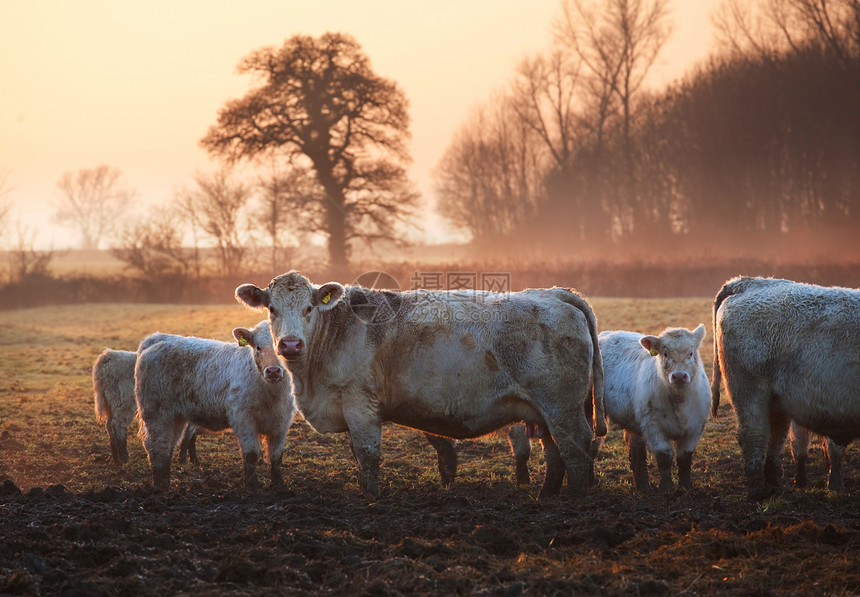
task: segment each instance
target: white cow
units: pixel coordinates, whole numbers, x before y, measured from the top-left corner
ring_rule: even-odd
[[[282,484],[281,462],[287,433],[295,412],[290,382],[275,351],[268,322],[262,321],[251,330],[236,327],[233,331],[237,344],[199,338],[160,334],[141,343],[135,371],[135,391],[142,423],[141,428],[156,487],[168,487],[171,455],[179,435],[186,423],[213,430],[231,428],[239,441],[243,459],[246,490],[255,491],[258,487],[256,464],[260,455],[259,435],[265,436],[271,470],[272,486]]]
[[[699,353],[699,348],[705,334],[705,326],[701,324],[694,330],[667,328],[658,337],[627,331],[606,331],[600,334],[599,339],[605,374],[605,405],[607,417],[613,427],[623,429],[636,488],[640,491],[650,490],[647,468],[646,445],[655,455],[660,475],[659,491],[664,493],[673,491],[672,469],[673,459],[677,460],[679,485],[686,489],[692,488],[691,467],[693,452],[701,437],[709,415],[710,397],[708,381]]]
[[[843,445],[860,436],[860,290],[803,284],[781,279],[740,277],[730,280],[721,289],[714,300],[715,356],[712,392],[714,413],[719,404],[720,386],[723,375],[738,421],[738,439],[743,455],[749,495],[753,499],[763,499],[773,494],[779,484],[781,452],[790,420]]]
[[[593,431],[583,412],[585,400],[593,401],[595,430],[599,435],[606,434],[603,413],[603,374],[594,315],[588,303],[577,293],[561,288],[528,290],[514,293],[419,291],[395,292],[346,287],[334,281],[317,287],[295,270],[274,278],[265,290],[249,283],[236,288],[237,300],[255,309],[267,309],[276,344],[292,375],[297,404],[305,419],[319,432],[348,432],[360,472],[360,490],[370,498],[378,496],[381,423],[389,421],[430,433],[459,439],[477,437],[521,420],[542,427],[548,472],[541,495],[552,495],[560,490],[566,465],[569,490],[575,494],[585,493],[590,466],[589,447]]]
[[[137,413],[137,405],[134,394],[134,376],[136,352],[106,349],[95,360],[92,370],[94,397],[94,406],[97,420],[104,423],[109,436],[112,459],[117,464],[128,462],[127,438],[128,428]],[[200,463],[196,451],[196,431],[192,425],[184,431],[181,439],[179,460],[183,464],[187,455],[194,464]]]

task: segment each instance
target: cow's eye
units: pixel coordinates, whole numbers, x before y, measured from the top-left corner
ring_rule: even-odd
[[[278,313],[276,309],[272,307],[269,307],[269,311],[270,317],[275,318],[279,317],[278,316]]]
[[[309,306],[306,306],[303,312],[303,313],[305,317],[309,316],[313,308],[311,305],[307,305]]]

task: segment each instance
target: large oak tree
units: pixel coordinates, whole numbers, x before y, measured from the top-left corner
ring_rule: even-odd
[[[323,218],[309,219],[309,225],[328,235],[330,260],[334,266],[346,265],[350,240],[361,236],[367,241],[394,237],[394,223],[409,214],[417,198],[408,181],[406,167],[410,160],[406,144],[409,138],[408,100],[395,83],[376,74],[358,43],[350,35],[327,33],[318,38],[301,35],[291,37],[279,48],[268,47],[254,51],[239,63],[238,73],[252,75],[257,83],[243,98],[228,101],[218,114],[217,122],[200,142],[212,154],[233,162],[282,155],[291,168],[308,173],[323,192],[309,193],[305,206],[309,211],[323,214]]]

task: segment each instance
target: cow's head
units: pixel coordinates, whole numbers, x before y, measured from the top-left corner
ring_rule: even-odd
[[[236,289],[235,296],[238,301],[252,308],[268,310],[272,333],[277,352],[289,361],[302,359],[306,352],[306,346],[317,319],[321,314],[334,308],[341,300],[346,292],[344,286],[335,282],[330,282],[319,287],[312,285],[309,280],[298,272],[292,271],[274,278],[265,290],[251,284],[244,284]]]
[[[282,381],[285,373],[278,355],[275,350],[268,320],[262,320],[251,330],[244,328],[235,328],[232,334],[240,346],[245,347],[252,351],[255,364],[260,375],[266,382],[277,383]]]
[[[677,389],[682,389],[692,382],[700,368],[699,347],[705,335],[705,324],[701,324],[693,331],[682,328],[667,328],[658,336],[645,336],[640,339],[640,343],[649,353],[660,361],[660,370],[666,383]]]

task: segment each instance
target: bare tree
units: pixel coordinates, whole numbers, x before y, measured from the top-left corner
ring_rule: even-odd
[[[203,148],[232,162],[281,154],[295,168],[306,171],[324,189],[324,195],[312,198],[319,202],[324,218],[320,225],[328,235],[330,259],[335,266],[346,265],[350,240],[359,237],[369,240],[395,237],[394,224],[410,214],[417,198],[407,179],[406,166],[410,160],[407,148],[409,118],[407,98],[395,83],[376,74],[358,43],[347,34],[327,33],[318,38],[300,35],[289,38],[281,48],[264,48],[251,53],[240,62],[239,73],[254,75],[262,83],[242,98],[229,101],[219,113],[217,122],[201,141]]]
[[[634,102],[672,30],[669,18],[669,0],[563,0],[563,15],[554,24],[555,41],[576,54],[589,71],[594,100],[597,110],[596,128],[598,132],[598,149],[602,148],[604,128],[613,100],[618,102],[621,119],[621,138],[624,161],[623,176],[627,206],[633,223],[644,227],[647,209],[636,196],[635,168],[632,135]]]
[[[116,244],[112,249],[112,254],[148,280],[155,281],[169,277],[184,276],[195,273],[194,252],[183,246],[183,234],[181,216],[173,208],[159,207],[154,209],[147,219],[129,225],[122,231]]]
[[[535,133],[530,126],[518,118],[509,97],[498,95],[486,107],[476,110],[458,132],[435,169],[434,182],[439,199],[439,211],[457,228],[470,232],[475,240],[480,241],[488,239],[510,222],[522,221],[535,205],[533,201],[541,188],[542,175],[546,167],[541,164],[540,149]]]
[[[836,57],[846,67],[860,52],[860,0],[758,0],[752,1],[724,0],[712,17],[721,47],[736,56],[747,57],[751,56],[772,61],[781,53],[788,51],[799,52],[803,46],[814,44]]]
[[[92,169],[81,169],[77,173],[65,172],[56,184],[63,195],[57,206],[53,221],[61,225],[77,229],[81,236],[81,249],[97,249],[104,238],[115,230],[120,216],[128,207],[128,203],[135,197],[136,193],[122,184],[120,170],[104,165],[100,165]]]
[[[244,209],[251,197],[250,188],[243,184],[232,181],[228,169],[223,168],[211,175],[198,174],[194,177],[196,189],[182,191],[180,195],[180,208],[185,216],[189,218],[195,228],[203,232],[216,246],[219,273],[226,276],[237,273],[242,266],[246,265],[247,251],[246,245],[248,224],[244,216]]]
[[[7,218],[11,210],[12,204],[9,198],[12,188],[8,183],[10,172],[6,172],[0,173],[0,235],[3,234]]]
[[[579,136],[581,116],[578,108],[581,92],[579,86],[580,60],[571,60],[571,55],[557,50],[548,56],[540,55],[525,59],[519,64],[512,88],[512,106],[519,119],[528,126],[543,143],[556,165],[563,165],[569,160],[583,140]]]
[[[271,268],[273,272],[283,271],[282,262],[286,256],[284,238],[285,234],[300,230],[304,232],[324,232],[324,191],[316,180],[307,176],[305,172],[289,167],[284,170],[279,167],[277,161],[273,160],[269,172],[258,179],[259,205],[255,215],[256,222],[268,238],[271,245]]]
[[[22,282],[28,278],[39,277],[47,277],[50,272],[50,265],[57,252],[53,250],[39,250],[35,248],[36,231],[28,227],[18,220],[15,225],[15,236],[9,251],[9,270],[10,279],[14,282]]]

